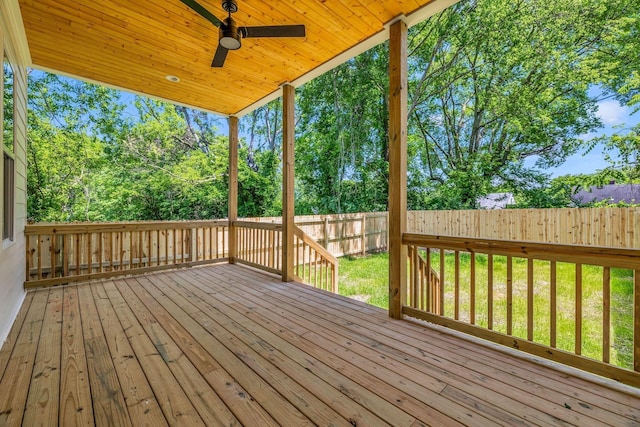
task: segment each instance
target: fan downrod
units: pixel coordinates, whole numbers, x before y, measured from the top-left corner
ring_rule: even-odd
[[[237,4],[235,0],[223,0],[222,3],[222,8],[230,14],[237,12],[238,8]]]

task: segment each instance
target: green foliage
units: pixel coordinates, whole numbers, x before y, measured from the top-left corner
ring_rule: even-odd
[[[13,80],[13,71],[10,64],[6,61],[6,57],[3,63],[3,142],[4,146],[11,154],[14,150],[14,129],[13,116],[14,112],[13,105],[14,101]]]
[[[464,0],[416,26],[411,32],[410,83],[410,133],[425,145],[419,159],[425,172],[425,184],[434,190],[424,203],[430,207],[450,207],[473,208],[478,197],[500,186],[515,188],[539,187],[546,179],[537,169],[559,165],[584,143],[576,137],[600,127],[596,113],[596,101],[587,94],[590,86],[601,82],[604,65],[600,52],[608,47],[607,32],[626,22],[626,15],[635,1],[551,0],[513,2],[505,0]],[[535,167],[525,167],[524,160],[534,155],[538,159]],[[635,55],[629,48],[621,62]]]
[[[299,193],[297,213],[334,213],[385,210],[387,202],[388,160],[388,46],[383,44],[364,53],[304,85],[298,92],[298,107],[300,118],[297,128],[296,155],[297,189]]]
[[[116,91],[48,74],[37,74],[29,80],[30,99],[28,144],[28,213],[30,221],[89,221],[210,219],[226,217],[228,190],[228,138],[217,134],[216,119],[201,112],[139,97],[128,103]],[[252,153],[245,143],[241,142],[239,152],[239,215],[244,216],[275,215],[280,213],[280,184],[276,178],[280,158],[269,152]]]
[[[514,192],[520,207],[560,207],[571,203],[572,192],[590,182],[623,175],[629,183],[640,179],[638,127],[621,131],[609,137],[586,142],[578,137],[602,126],[596,115],[597,100],[588,90],[598,86],[604,94],[634,107],[639,104],[640,57],[638,53],[640,0],[520,0],[464,0],[410,29],[409,50],[408,208],[413,209],[474,208],[478,197],[497,191]],[[32,72],[29,80],[28,215],[31,221],[219,218],[227,215],[228,167],[228,138],[218,135],[216,118],[198,111],[141,98],[125,97],[113,90],[45,73]],[[295,213],[312,214],[386,210],[388,186],[388,47],[386,43],[361,54],[297,89]],[[244,136],[239,147],[239,216],[279,215],[281,211],[282,102],[278,99],[252,112],[239,122]],[[611,166],[597,175],[550,181],[544,169],[560,164],[576,151],[589,148],[604,143]]]

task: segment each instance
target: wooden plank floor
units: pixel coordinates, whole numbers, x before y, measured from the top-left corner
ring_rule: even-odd
[[[219,265],[29,292],[8,340],[0,351],[0,426],[31,425],[202,425],[291,426],[312,425],[353,426],[538,425],[621,426],[640,425],[640,390],[590,380],[587,374],[575,376],[568,368],[556,370],[550,362],[535,363],[530,357],[518,358],[491,345],[483,345],[444,330],[389,319],[384,310],[298,284],[284,284],[277,279],[241,266]]]

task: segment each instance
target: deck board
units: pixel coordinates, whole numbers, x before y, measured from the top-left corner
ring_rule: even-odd
[[[224,264],[29,292],[9,337],[0,352],[0,425],[150,425],[289,426],[308,425],[359,426],[528,425],[553,426],[576,425],[640,425],[640,390],[616,384],[529,356],[515,356],[513,351],[465,337],[438,327],[390,319],[384,310],[296,283],[287,283],[245,267]]]
[[[567,412],[563,402],[559,403],[560,396],[554,393],[544,399],[529,393],[521,393],[528,390],[515,390],[511,383],[511,377],[500,375],[499,370],[494,370],[495,376],[491,379],[502,379],[502,381],[490,381],[479,372],[475,373],[463,370],[448,361],[434,356],[426,357],[422,341],[408,339],[399,335],[391,337],[383,337],[377,330],[367,328],[368,319],[342,318],[339,311],[328,308],[320,314],[316,309],[305,307],[304,311],[295,307],[285,309],[294,311],[297,319],[318,319],[315,327],[307,328],[319,332],[305,332],[302,336],[314,336],[323,335],[334,343],[324,342],[322,346],[336,345],[336,352],[348,355],[346,348],[351,352],[356,351],[366,357],[372,353],[372,348],[385,350],[377,354],[380,358],[379,363],[389,366],[396,360],[394,373],[407,378],[423,377],[438,382],[432,386],[439,392],[447,386],[444,395],[461,396],[464,392],[466,405],[472,407],[483,407],[484,416],[490,416],[494,423],[518,424],[517,420],[503,412],[516,410],[519,418],[529,419],[537,424],[550,425],[563,424],[560,420],[573,423],[580,423],[580,417],[572,412]],[[283,300],[296,292],[288,289],[282,293],[270,289],[268,296],[265,292],[260,297],[269,306],[283,306]],[[593,406],[587,409],[575,402],[577,410],[594,415],[598,408]],[[331,314],[334,322],[322,323],[327,311]],[[361,359],[357,360],[352,357],[350,362],[360,367],[365,362]],[[464,358],[458,358],[458,364],[467,365],[471,362]],[[605,422],[609,421],[607,412],[601,421]],[[339,326],[334,326],[335,321],[346,322]],[[402,350],[392,347],[400,342]],[[332,333],[321,332],[328,327]],[[349,322],[353,323],[350,328],[344,328]],[[336,339],[343,334],[347,335],[341,340]],[[496,393],[484,393],[488,389]],[[279,295],[280,300],[270,295]],[[409,370],[403,363],[410,365]],[[361,324],[354,323],[360,320]]]

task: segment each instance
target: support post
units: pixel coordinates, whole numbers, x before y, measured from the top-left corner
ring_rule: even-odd
[[[295,125],[294,116],[295,88],[288,83],[283,86],[283,193],[282,213],[283,235],[283,251],[282,280],[286,282],[294,280],[294,171],[294,131]]]
[[[405,21],[399,20],[390,25],[389,82],[389,188],[388,192],[389,216],[388,228],[389,232],[389,316],[398,319],[402,318],[402,305],[406,303],[407,281],[407,247],[402,243],[403,234],[406,230],[407,205],[406,201],[407,171],[407,28]]]
[[[234,223],[237,219],[238,205],[238,146],[239,142],[238,135],[238,118],[234,116],[230,116],[228,120],[229,130],[229,181],[228,204],[228,214],[229,228],[228,226],[229,263],[233,264],[237,255],[237,248],[236,231]]]

